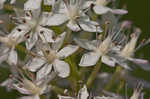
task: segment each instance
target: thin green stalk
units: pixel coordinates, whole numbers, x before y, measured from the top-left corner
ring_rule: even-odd
[[[88,88],[90,86],[96,77],[97,74],[101,66],[101,57],[98,62],[94,68],[89,78],[88,79],[86,84]]]
[[[116,69],[115,73],[113,75],[111,80],[104,89],[104,90],[108,91],[112,86],[115,82],[123,68],[120,66],[119,65]]]

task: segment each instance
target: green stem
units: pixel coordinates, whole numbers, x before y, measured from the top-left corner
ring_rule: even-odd
[[[94,68],[94,69],[87,81],[87,84],[86,84],[88,88],[90,86],[96,77],[97,74],[101,66],[101,57],[98,62]]]
[[[115,82],[123,68],[120,66],[119,65],[116,69],[115,73],[113,75],[111,80],[104,89],[104,90],[108,91],[112,86]]]
[[[65,89],[60,88],[56,86],[52,85],[53,86],[50,86],[52,90],[58,94],[64,94],[64,91]]]

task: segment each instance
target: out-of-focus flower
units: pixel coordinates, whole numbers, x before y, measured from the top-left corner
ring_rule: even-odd
[[[36,9],[37,10],[33,10],[30,12],[31,11],[26,11],[25,16],[23,17],[19,17],[19,15],[16,19],[18,20],[18,22],[22,23],[20,24],[25,26],[28,31],[29,32],[31,32],[25,36],[27,36],[26,45],[27,49],[29,50],[35,45],[39,38],[40,39],[44,42],[43,43],[49,42],[47,43],[52,42],[54,42],[53,38],[54,34],[54,33],[51,29],[44,27],[43,26],[46,14],[45,13],[41,13],[40,11]],[[16,14],[17,16],[19,12],[16,9],[15,12],[16,10]]]
[[[85,2],[85,0],[74,0],[68,1],[70,0],[64,0],[64,2],[57,1],[61,3],[62,4],[57,4],[58,6],[54,8],[57,8],[57,11],[53,11],[48,18],[47,23],[47,25],[52,26],[57,26],[62,24],[68,21],[67,26],[67,27],[73,31],[78,31],[82,30],[90,32],[102,32],[102,31],[98,23],[94,21],[89,20],[91,19],[84,13],[88,10],[83,7],[83,6]]]
[[[24,10],[38,10],[36,9],[40,10],[41,8],[41,4],[42,0],[28,0],[24,5]]]
[[[42,49],[37,53],[41,56],[40,57],[36,57],[31,60],[31,62],[29,62],[29,66],[28,69],[33,72],[36,72],[37,70],[37,79],[40,79],[49,74],[52,70],[53,68],[54,70],[58,75],[59,76],[64,78],[65,77],[69,76],[70,72],[69,66],[67,62],[60,60],[63,59],[74,53],[76,50],[77,52],[78,46],[72,45],[68,45],[60,50],[59,50],[61,47],[63,43],[66,33],[65,32],[63,33],[57,37],[54,43],[53,42],[51,48],[49,45],[45,44],[42,45],[40,49]],[[39,69],[40,69],[39,72],[38,70]]]
[[[4,5],[4,3],[8,0],[0,0],[0,9],[2,9]],[[11,4],[13,4],[17,1],[15,0],[11,0],[10,3]]]
[[[150,70],[150,65],[148,61],[143,59],[141,59],[133,58],[133,56],[135,52],[136,51],[141,47],[144,45],[145,45],[150,42],[150,40],[147,41],[142,43],[143,44],[140,44],[136,49],[136,44],[141,31],[140,32],[138,28],[138,31],[135,31],[135,33],[131,35],[131,39],[121,50],[116,53],[118,53],[116,57],[116,62],[122,66],[126,68],[130,69],[130,66],[128,66],[128,61],[134,62],[133,63],[138,65],[145,70]]]
[[[129,13],[128,12],[128,11],[121,9],[114,9],[107,7],[107,4],[110,3],[110,0],[98,0],[90,1],[91,0],[87,1],[87,5],[91,6],[89,5],[93,4],[94,4],[94,5],[93,9],[96,14],[100,14],[100,15],[104,14],[108,12],[111,12],[115,14],[120,14],[121,15]]]
[[[16,45],[17,45],[25,40],[25,33],[29,31],[25,29],[27,28],[23,25],[21,25],[17,26],[15,29],[13,29],[11,33],[5,36],[0,36],[0,42],[4,43],[3,44],[2,46],[1,44],[0,51],[0,63],[6,60],[7,60],[7,62],[11,65],[15,65],[17,64],[18,56],[16,51],[15,50]]]
[[[144,93],[141,92],[143,88],[143,87],[140,83],[137,87],[138,88],[135,88],[133,95],[129,98],[131,99],[144,99]]]

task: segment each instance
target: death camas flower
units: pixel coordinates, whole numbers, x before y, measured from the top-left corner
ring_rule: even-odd
[[[112,40],[112,36],[108,35],[107,38],[106,38],[103,40],[97,40],[99,39],[91,41],[90,41],[79,39],[75,39],[75,42],[80,46],[90,51],[90,52],[87,53],[82,56],[81,60],[79,65],[82,66],[91,66],[96,64],[100,57],[101,57],[102,62],[103,62],[108,65],[111,66],[115,66],[115,62],[111,54],[112,51],[116,49],[113,45]]]
[[[108,12],[111,12],[115,14],[121,14],[119,15],[126,14],[128,13],[128,11],[121,9],[112,9],[108,7],[107,8],[107,4],[111,2],[113,0],[96,0],[90,1],[91,0],[87,1],[87,3],[90,7],[90,4],[94,4],[94,5],[93,9],[96,14],[104,14]]]
[[[54,7],[58,10],[56,11],[57,12],[53,11],[48,18],[48,20],[47,25],[52,26],[57,26],[62,24],[66,22],[67,21],[68,21],[67,26],[67,27],[73,31],[78,31],[82,30],[90,32],[100,32],[102,31],[98,23],[90,20],[90,18],[84,13],[88,10],[84,7],[83,6],[85,2],[85,0],[64,0],[64,2],[62,2],[59,0],[57,1],[61,3],[61,4],[58,5],[58,7]],[[60,9],[57,9],[58,8]]]
[[[41,57],[36,57],[31,60],[31,62],[29,62],[27,66],[29,66],[28,69],[33,72],[36,72],[37,70],[37,79],[40,79],[47,75],[48,75],[53,69],[55,73],[56,72],[58,76],[63,77],[63,78],[69,76],[70,71],[68,63],[65,63],[67,62],[60,60],[63,59],[75,52],[78,48],[78,46],[72,45],[68,45],[60,50],[59,50],[61,47],[63,43],[66,33],[65,32],[63,33],[57,37],[55,42],[51,44],[51,46],[47,44],[43,44],[41,47],[40,45],[41,49],[38,53],[40,56]]]
[[[143,44],[140,44],[136,49],[136,45],[139,35],[141,34],[137,31],[134,31],[136,32],[131,35],[131,39],[121,50],[116,53],[118,53],[116,58],[116,62],[122,66],[129,69],[131,67],[129,66],[128,65],[128,61],[130,61],[138,65],[145,70],[150,70],[150,65],[148,61],[143,59],[141,59],[133,58],[133,56],[135,52],[136,51],[141,47],[145,45],[150,42],[150,40],[147,41],[142,43]]]
[[[16,51],[15,50],[16,45],[17,45],[25,40],[25,33],[28,32],[28,31],[24,25],[21,25],[17,26],[17,27],[13,29],[11,33],[5,36],[0,36],[0,41],[2,44],[0,47],[0,63],[6,60],[7,60],[7,61],[11,66],[12,64],[15,65],[17,64],[18,56]],[[21,27],[23,31],[20,31],[20,29]]]

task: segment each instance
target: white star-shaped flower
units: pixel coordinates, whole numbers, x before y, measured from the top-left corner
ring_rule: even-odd
[[[63,43],[66,33],[65,32],[63,33],[57,37],[54,43],[53,42],[51,48],[50,46],[46,44],[41,46],[41,50],[37,53],[41,56],[40,57],[36,57],[31,60],[32,61],[28,63],[28,69],[33,72],[36,72],[37,70],[37,79],[40,79],[49,74],[52,70],[53,68],[55,72],[56,72],[58,76],[63,77],[63,78],[69,76],[70,71],[68,63],[64,62],[66,61],[60,60],[63,59],[74,53],[76,50],[77,52],[78,46],[72,45],[68,45],[60,50],[59,50],[61,47]]]
[[[91,21],[89,17],[85,14],[85,10],[86,10],[83,6],[83,4],[86,2],[83,0],[75,0],[67,1],[69,0],[64,0],[64,2],[60,2],[59,0],[57,1],[62,4],[57,4],[55,7],[57,10],[58,11],[54,11],[51,13],[50,14],[47,21],[47,25],[52,26],[57,26],[62,24],[66,22],[67,22],[67,27],[73,31],[78,31],[82,30],[90,32],[102,32],[102,31],[98,23],[94,21]]]

